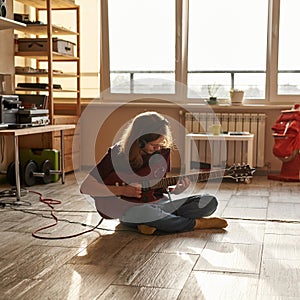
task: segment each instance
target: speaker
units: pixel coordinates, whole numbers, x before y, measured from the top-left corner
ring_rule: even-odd
[[[0,16],[2,17],[6,17],[6,12],[7,14],[6,7],[6,0],[0,0]]]

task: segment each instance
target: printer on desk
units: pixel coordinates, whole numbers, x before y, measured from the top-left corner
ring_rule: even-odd
[[[34,126],[39,126],[46,125],[50,124],[49,114],[49,110],[43,106],[38,105],[37,107],[35,103],[34,104],[35,96],[42,97],[45,104],[47,96],[35,95],[0,95],[0,128],[22,128]],[[28,99],[31,99],[30,107],[28,107]],[[38,108],[42,106],[44,108]]]

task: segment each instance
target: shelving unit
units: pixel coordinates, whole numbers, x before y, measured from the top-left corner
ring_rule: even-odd
[[[46,24],[29,24],[14,28],[32,38],[47,38],[47,50],[39,52],[35,51],[30,52],[24,51],[15,53],[15,56],[36,61],[36,69],[40,69],[40,64],[47,65],[46,71],[40,72],[16,72],[15,76],[26,78],[30,78],[39,84],[40,80],[44,82],[47,77],[48,89],[24,88],[15,87],[16,93],[30,93],[39,94],[43,93],[48,95],[48,103],[50,124],[76,124],[81,113],[80,96],[80,7],[71,0],[13,0],[26,6],[34,8],[36,20],[39,20],[42,11],[46,13]],[[75,114],[61,115],[55,111],[55,103],[56,99],[55,95],[57,92],[62,93],[71,93],[75,95],[72,98],[76,99]],[[20,141],[20,145],[24,147],[39,148],[57,148],[58,142],[60,138],[58,133],[48,133],[47,137],[34,137],[38,140],[24,141]],[[74,56],[61,54],[53,51],[53,42],[52,38],[58,36],[73,36],[75,40],[75,51]],[[71,30],[63,27],[52,24],[52,14],[57,11],[67,11],[75,14],[75,29]],[[65,164],[66,172],[71,171],[78,167],[72,165],[72,150],[73,138],[80,138],[74,135],[74,130],[68,130],[65,134]],[[54,79],[61,79],[64,78],[72,78],[69,80],[74,80],[74,89],[57,89],[53,88]],[[74,64],[75,73],[55,72],[55,64],[58,62],[69,63]],[[78,144],[78,156],[79,154],[79,142]]]
[[[80,43],[79,20],[80,16],[79,7],[71,0],[15,0],[25,5],[33,7],[36,9],[36,17],[38,18],[41,10],[46,10],[47,20],[47,24],[28,24],[22,32],[40,37],[42,35],[46,35],[48,39],[48,51],[36,52],[35,51],[29,52],[16,52],[15,55],[21,57],[36,60],[38,66],[42,62],[48,62],[48,90],[32,89],[31,91],[36,92],[48,92],[49,113],[51,125],[56,123],[55,109],[54,104],[55,99],[54,94],[56,92],[64,93],[65,92],[72,93],[72,92],[76,94],[76,116],[79,117],[81,112],[80,107],[80,80],[79,76],[80,72]],[[65,55],[54,51],[53,50],[52,36],[62,36],[64,35],[71,36],[76,36],[76,56]],[[76,13],[76,18],[77,22],[75,32],[66,28],[52,24],[52,13],[56,10],[74,10]],[[53,62],[72,62],[76,64],[76,73],[74,74],[53,74]],[[76,78],[76,86],[73,91],[69,89],[65,90],[58,89],[60,90],[53,89],[53,78]],[[39,83],[39,77],[45,78],[47,74],[34,73],[23,73],[15,74],[19,76],[34,77]],[[16,91],[24,91],[28,92],[31,89],[16,88]],[[68,118],[66,115],[66,123]]]

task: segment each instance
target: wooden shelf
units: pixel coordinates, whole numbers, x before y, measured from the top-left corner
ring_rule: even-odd
[[[47,35],[47,24],[27,24],[27,26],[23,29],[24,28],[17,29],[23,32],[28,34],[43,35]],[[77,35],[79,34],[75,32],[63,27],[55,25],[52,25],[52,35]]]
[[[30,73],[15,73],[15,75],[30,77],[48,77],[48,73],[36,73],[32,72]],[[53,73],[53,77],[68,78],[79,78],[79,75],[72,73]]]
[[[23,30],[24,29],[27,27],[26,24],[21,23],[7,18],[0,17],[0,30],[11,29]]]
[[[41,89],[35,88],[37,89],[31,88],[18,88],[18,87],[14,89],[17,91],[24,91],[29,92],[27,91],[40,92],[47,92],[50,90],[46,89]],[[80,91],[76,90],[72,90],[58,89],[52,89],[53,92],[57,92],[68,93],[72,92],[73,93],[77,93]]]
[[[48,59],[48,52],[45,51],[41,52],[36,51],[30,52],[25,51],[27,52],[22,51],[24,52],[16,52],[15,55],[18,56],[35,59],[47,61]],[[67,55],[62,54],[57,52],[53,52],[53,61],[78,61],[79,59],[79,58]]]
[[[76,8],[79,6],[75,4],[75,1],[69,0],[56,0],[51,2],[52,9],[61,9],[68,8],[68,9],[72,8]],[[40,9],[46,9],[47,3],[47,1],[45,0],[17,0],[17,1],[26,5],[34,7]]]

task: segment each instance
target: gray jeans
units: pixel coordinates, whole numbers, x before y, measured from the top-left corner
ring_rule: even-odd
[[[171,233],[189,231],[193,230],[195,223],[195,219],[208,216],[214,213],[217,208],[218,203],[216,197],[208,194],[196,195],[175,200],[163,199],[158,203],[150,203],[133,207],[127,210],[125,214],[120,219],[121,223],[130,227],[135,227],[140,224],[145,224],[149,226],[157,228],[160,231]]]

